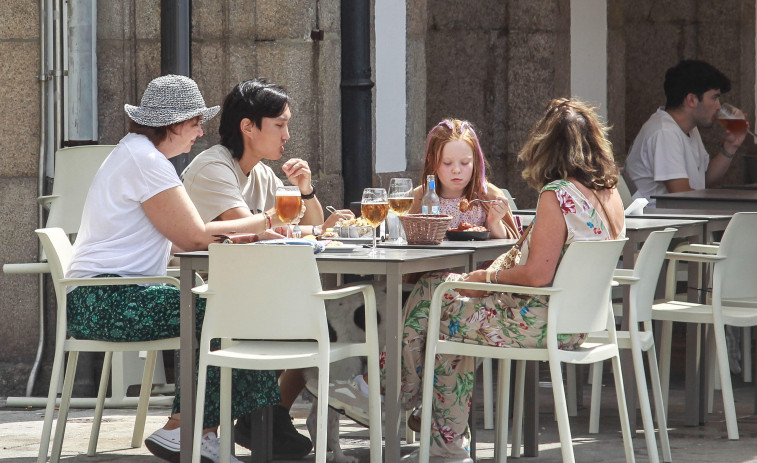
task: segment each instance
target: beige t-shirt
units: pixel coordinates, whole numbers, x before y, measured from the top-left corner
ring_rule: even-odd
[[[227,210],[239,207],[245,207],[256,213],[272,208],[275,203],[275,194],[276,186],[282,183],[275,175],[271,168],[259,162],[247,177],[227,148],[221,145],[216,145],[199,154],[187,167],[182,174],[184,185],[192,201],[205,222],[211,221]]]

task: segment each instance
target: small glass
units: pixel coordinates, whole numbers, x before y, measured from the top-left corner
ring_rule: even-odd
[[[382,188],[365,188],[363,192],[361,203],[361,211],[362,215],[371,226],[372,230],[372,244],[371,253],[376,253],[376,228],[386,219],[389,209],[389,204],[386,190]]]
[[[298,186],[279,186],[276,190],[276,201],[275,206],[277,215],[280,220],[285,223],[287,228],[286,233],[286,238],[291,238],[291,231],[290,229],[291,221],[295,219],[299,214],[301,210],[301,194]]]

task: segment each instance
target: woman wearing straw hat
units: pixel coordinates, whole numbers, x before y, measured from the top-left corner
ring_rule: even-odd
[[[185,76],[167,75],[150,81],[139,106],[125,105],[125,111],[131,120],[128,133],[106,159],[93,180],[85,203],[82,220],[67,277],[129,276],[165,274],[171,250],[204,250],[215,240],[213,235],[230,232],[262,233],[273,225],[279,225],[275,215],[266,217],[263,213],[232,221],[204,223],[188,196],[169,159],[190,150],[195,140],[203,135],[201,123],[215,116],[219,110],[218,106],[207,108],[195,81]],[[68,294],[68,330],[75,338],[114,341],[130,341],[160,339],[179,336],[179,290],[169,286],[134,286],[75,287]],[[274,372],[235,371],[232,411],[234,418],[277,403],[280,399]],[[208,392],[206,396],[202,450],[203,461],[219,461],[219,443],[215,433],[219,420],[218,387],[219,371],[211,368],[208,372]],[[167,424],[146,439],[146,446],[153,454],[170,461],[179,461],[179,395],[177,391],[172,414]],[[204,299],[198,299],[197,332],[199,337],[205,307]]]

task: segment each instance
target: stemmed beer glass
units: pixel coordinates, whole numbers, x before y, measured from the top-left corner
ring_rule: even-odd
[[[413,201],[413,191],[412,180],[407,178],[391,178],[388,195],[390,210],[399,216],[406,214],[411,208]],[[398,221],[399,231],[397,241],[402,243],[401,230],[402,224]]]
[[[298,186],[278,186],[276,190],[276,198],[275,207],[278,218],[285,223],[287,228],[286,237],[291,239],[291,233],[290,229],[291,221],[297,217],[301,209],[301,194]]]
[[[376,228],[386,219],[389,209],[389,204],[386,190],[382,188],[365,188],[363,192],[361,203],[361,211],[362,215],[372,227],[372,244],[371,253],[376,253]]]

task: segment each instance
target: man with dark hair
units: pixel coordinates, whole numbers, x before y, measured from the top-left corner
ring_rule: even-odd
[[[710,127],[715,123],[720,107],[720,95],[730,90],[730,80],[713,66],[703,61],[684,60],[666,71],[664,86],[666,105],[655,112],[643,126],[633,143],[626,161],[625,174],[635,185],[636,191],[632,198],[646,198],[654,205],[653,195],[701,189],[711,186],[720,181],[727,170],[737,150],[745,138],[746,131],[736,132],[726,131],[723,141],[719,144],[718,153],[711,158],[703,145],[699,131],[700,127]]]
[[[274,161],[282,157],[289,134],[288,126],[291,116],[288,96],[283,88],[259,78],[239,83],[228,94],[223,103],[219,129],[221,143],[201,152],[184,170],[182,177],[186,191],[204,220],[230,220],[264,213],[268,225],[275,214],[275,189],[283,183],[269,166],[260,161],[264,159]],[[273,459],[299,459],[309,453],[312,447],[311,440],[298,432],[292,424],[289,410],[306,384],[301,370],[285,370],[279,378],[281,402],[273,408]],[[332,226],[338,217],[335,213],[324,223],[323,211],[311,181],[311,170],[306,160],[292,157],[283,164],[282,169],[289,182],[299,187],[306,210],[300,220],[303,234],[319,234],[319,229]],[[235,439],[238,444],[250,449],[250,421],[248,417],[239,419],[235,427]],[[353,216],[349,210],[339,211],[343,216]]]

